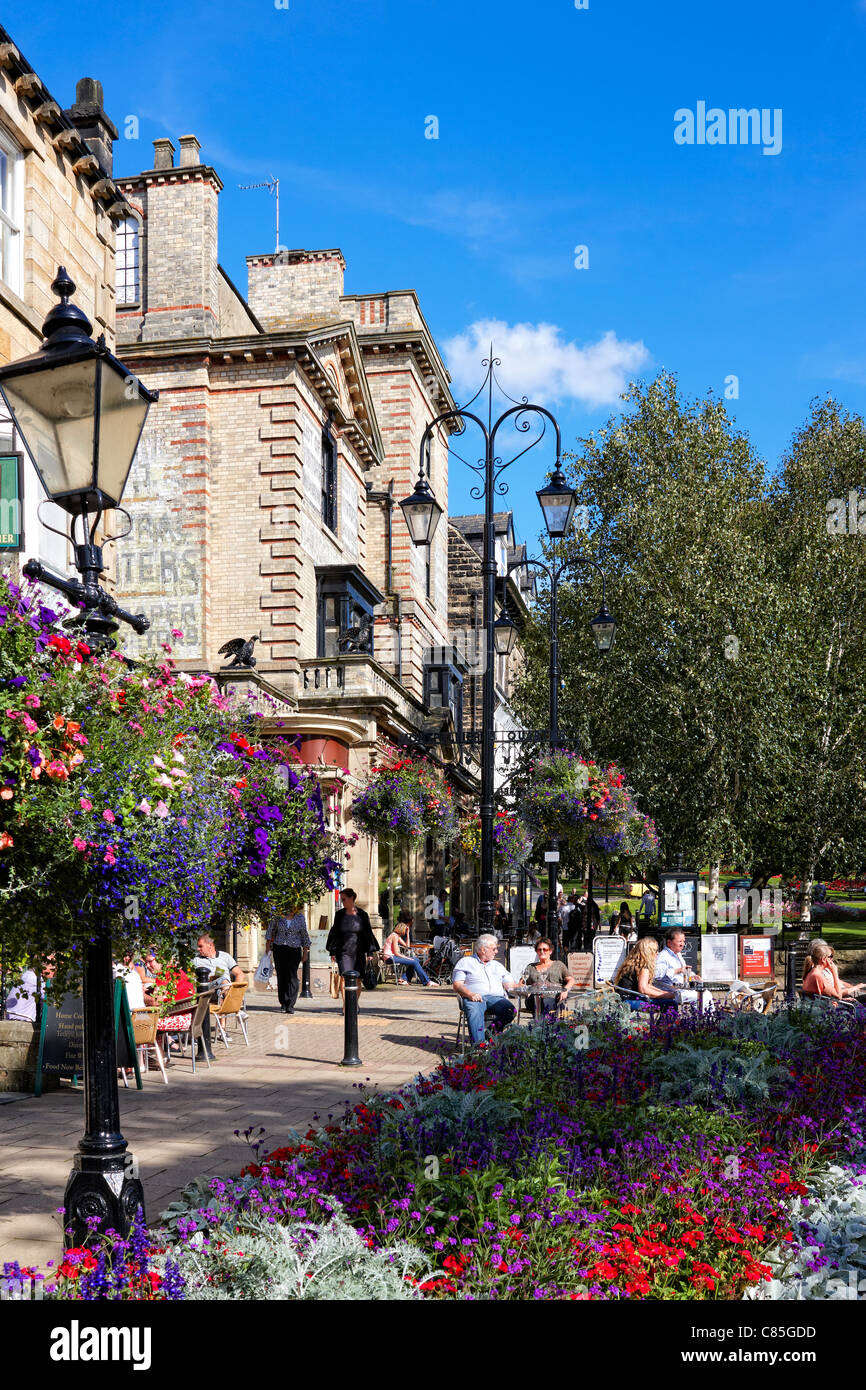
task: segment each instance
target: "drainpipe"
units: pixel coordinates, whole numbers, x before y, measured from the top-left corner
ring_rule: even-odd
[[[400,594],[395,592],[393,572],[393,526],[394,494],[394,480],[390,479],[386,491],[367,490],[367,501],[385,502],[386,543],[385,592],[396,600],[396,659],[398,683],[402,684],[403,670],[401,625],[402,621],[402,599]]]

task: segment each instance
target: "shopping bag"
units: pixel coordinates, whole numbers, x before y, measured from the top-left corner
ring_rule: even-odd
[[[264,992],[268,989],[271,976],[273,972],[273,962],[270,953],[266,951],[262,956],[255,972],[254,979],[254,988],[259,992]]]
[[[340,978],[338,968],[336,963],[332,962],[330,971],[329,984],[329,994],[332,999],[336,999],[340,998]]]

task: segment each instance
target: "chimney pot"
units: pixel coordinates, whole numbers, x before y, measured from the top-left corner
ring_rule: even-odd
[[[79,80],[76,85],[76,105],[94,105],[100,108],[104,106],[103,84],[98,80],[86,77]]]
[[[161,138],[153,141],[154,149],[154,169],[167,169],[173,167],[175,148],[171,140],[167,138]]]
[[[192,167],[200,165],[200,143],[195,135],[183,135],[179,137],[180,152],[179,167]]]

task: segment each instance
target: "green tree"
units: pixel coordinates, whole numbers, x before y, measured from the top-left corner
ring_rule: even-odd
[[[665,373],[650,384],[634,384],[625,397],[627,412],[582,442],[570,465],[581,503],[589,507],[591,528],[574,532],[565,542],[572,580],[560,590],[561,724],[563,742],[578,750],[622,764],[641,808],[657,822],[664,860],[679,852],[696,864],[742,860],[752,852],[740,828],[748,778],[760,751],[762,656],[767,646],[764,470],[747,437],[735,428],[719,400],[683,401],[674,378]],[[527,662],[518,700],[529,723],[543,720],[547,595],[542,594],[539,619],[527,643]],[[608,604],[618,620],[617,644],[607,660],[597,656],[587,620],[598,606],[597,579],[579,561],[587,556],[600,560],[608,577]]]

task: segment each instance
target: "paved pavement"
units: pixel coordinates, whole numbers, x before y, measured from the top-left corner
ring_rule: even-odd
[[[451,990],[390,985],[362,995],[359,1025],[359,1052],[364,1066],[342,1069],[343,1033],[341,1006],[330,999],[299,1000],[294,1016],[282,1015],[274,993],[249,995],[249,1046],[230,1028],[231,1046],[214,1043],[216,1061],[210,1070],[201,1062],[194,1077],[188,1058],[171,1065],[167,1087],[157,1070],[143,1076],[144,1090],[120,1088],[121,1128],[138,1162],[151,1219],[195,1176],[235,1174],[251,1158],[248,1146],[232,1132],[262,1125],[275,1146],[284,1140],[288,1128],[307,1129],[314,1115],[341,1114],[344,1100],[356,1101],[361,1083],[372,1089],[389,1089],[435,1067],[440,1042],[455,1042],[457,1002]],[[59,1091],[0,1104],[0,1263],[13,1260],[43,1266],[60,1252],[62,1232],[56,1208],[60,1206],[73,1155],[83,1131],[83,1094],[62,1085]]]

